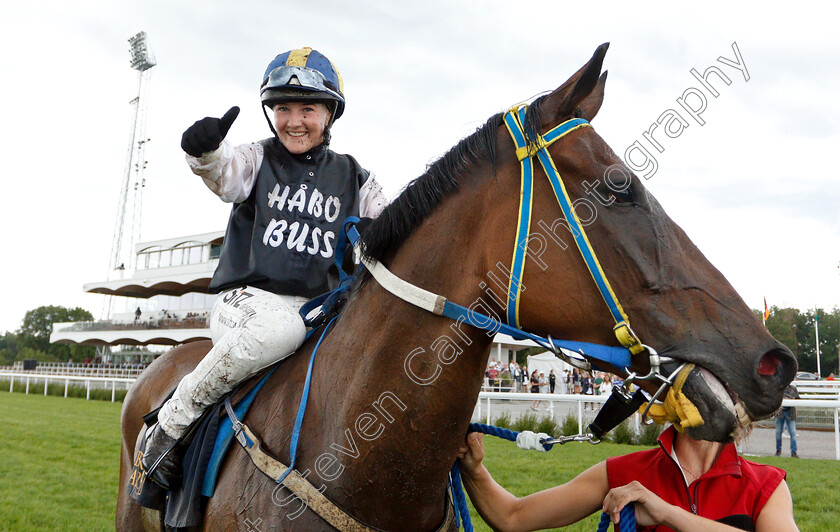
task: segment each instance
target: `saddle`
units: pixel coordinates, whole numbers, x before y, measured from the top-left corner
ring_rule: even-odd
[[[128,486],[128,493],[139,505],[162,512],[165,525],[175,529],[201,525],[206,500],[213,494],[219,466],[229,448],[233,433],[230,429],[231,424],[224,411],[224,402],[220,402],[207,410],[187,431],[179,444],[186,448],[183,460],[183,479],[179,488],[168,492],[153,482],[148,481],[146,472],[141,462],[146,443],[145,430],[140,434]],[[244,416],[260,389],[281,361],[243,382],[224,398],[236,404],[237,411]],[[159,407],[142,416],[147,430],[157,421]],[[174,390],[162,401],[161,406],[173,394]]]
[[[328,523],[343,532],[375,532],[381,530],[363,523],[333,503],[294,469],[294,449],[292,449],[292,463],[287,466],[263,450],[259,439],[240,419],[244,417],[263,385],[282,361],[279,361],[241,384],[220,403],[209,409],[187,432],[184,443],[187,447],[182,464],[184,471],[182,484],[177,489],[168,492],[153,482],[146,482],[146,475],[140,459],[145,447],[145,438],[141,435],[129,483],[129,495],[142,506],[160,511],[167,530],[178,530],[202,525],[206,501],[213,496],[220,465],[234,439],[238,440],[256,468],[306,501],[307,505]],[[453,502],[447,494],[445,498],[445,518],[437,531],[450,530],[458,520]],[[158,409],[143,416],[148,428],[155,423]],[[329,327],[325,327],[321,339],[328,331]],[[306,403],[306,391],[301,404]],[[302,421],[302,415],[299,411],[298,420]]]

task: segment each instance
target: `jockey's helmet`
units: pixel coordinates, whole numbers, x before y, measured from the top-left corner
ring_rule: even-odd
[[[277,103],[288,101],[319,101],[325,103],[332,113],[331,124],[343,114],[345,103],[343,92],[343,81],[337,69],[329,59],[318,51],[308,47],[285,52],[275,57],[266,68],[260,90],[262,104],[271,108]]]

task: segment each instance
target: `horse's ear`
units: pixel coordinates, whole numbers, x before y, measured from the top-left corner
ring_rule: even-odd
[[[594,110],[593,116],[597,112],[603,97],[603,83],[600,77],[603,60],[610,43],[604,43],[598,47],[590,60],[570,78],[547,97],[542,108],[551,115],[548,122],[555,123],[564,118],[572,116],[579,106],[584,113]],[[582,109],[584,102],[591,94],[594,99],[586,104],[587,110]],[[598,99],[595,89],[600,85],[601,100]]]
[[[604,90],[607,77],[607,71],[604,71],[599,78],[594,90],[581,102],[575,114],[578,117],[586,119],[588,121],[592,121],[599,111],[604,99]]]

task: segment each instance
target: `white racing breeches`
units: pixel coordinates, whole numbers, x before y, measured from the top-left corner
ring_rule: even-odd
[[[220,293],[211,312],[210,325],[213,347],[190,373],[183,377],[173,395],[162,407],[158,415],[159,423],[166,434],[174,438],[181,437],[189,425],[199,418],[204,410],[215,403],[239,383],[265,367],[290,355],[301,345],[305,338],[306,328],[298,312],[307,299],[302,297],[277,295],[260,289],[246,286]]]

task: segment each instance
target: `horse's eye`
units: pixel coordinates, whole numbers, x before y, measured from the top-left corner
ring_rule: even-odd
[[[610,191],[616,199],[616,203],[623,204],[630,204],[634,203],[634,198],[631,186],[621,191]]]
[[[602,198],[611,198],[610,204],[615,205],[630,205],[634,204],[634,195],[632,190],[633,186],[630,186],[616,190],[612,187],[609,187],[601,183],[596,189],[598,195]]]

